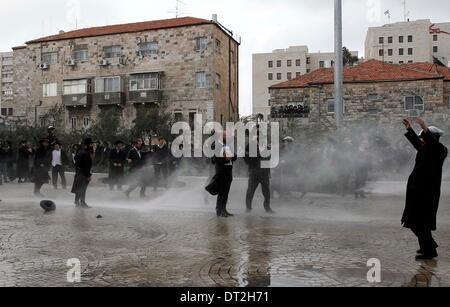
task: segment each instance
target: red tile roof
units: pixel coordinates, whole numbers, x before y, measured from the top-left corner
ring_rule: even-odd
[[[438,74],[444,76],[444,80],[446,81],[450,81],[450,68],[443,66],[435,64],[423,62],[424,63],[414,63],[404,64],[404,66],[409,68],[427,72]]]
[[[30,44],[63,40],[80,38],[100,36],[118,34],[138,32],[144,31],[164,29],[197,25],[208,24],[212,24],[213,22],[208,20],[190,17],[185,17],[181,18],[161,20],[124,24],[96,27],[82,29],[63,33],[51,36],[41,38],[27,42],[26,44]]]
[[[443,75],[433,71],[429,71],[410,68],[404,65],[387,64],[377,60],[370,60],[356,66],[348,67],[344,67],[344,83],[360,83],[379,82],[408,81],[415,80],[438,79],[443,78]],[[278,84],[271,87],[273,89],[296,88],[301,88],[316,84],[334,84],[334,68],[326,68],[324,69],[320,69],[299,77],[295,79]]]

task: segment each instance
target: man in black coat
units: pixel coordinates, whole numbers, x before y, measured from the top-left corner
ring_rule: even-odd
[[[227,206],[229,194],[231,186],[233,179],[233,164],[237,159],[236,155],[231,151],[230,147],[226,145],[227,136],[225,131],[223,137],[223,142],[220,142],[214,146],[219,149],[220,155],[213,158],[213,162],[215,165],[216,175],[214,180],[217,180],[218,191],[218,195],[216,207],[216,212],[218,217],[222,217],[226,218],[234,216],[227,211]]]
[[[26,182],[29,178],[30,173],[29,166],[29,162],[30,158],[33,154],[33,150],[32,149],[27,143],[25,140],[20,142],[20,146],[18,150],[17,163],[17,169],[18,183],[22,183]]]
[[[153,185],[155,192],[159,186],[166,188],[168,187],[168,176],[170,157],[170,151],[164,138],[158,138],[158,144],[154,145],[153,148],[152,160],[154,165],[155,177],[153,181]]]
[[[125,150],[125,143],[121,141],[117,141],[114,145],[116,147],[109,152],[109,180],[110,190],[113,191],[116,184],[118,186],[118,190],[122,190],[122,184],[124,176],[124,171],[127,158],[127,154]]]
[[[39,147],[35,153],[33,171],[34,193],[37,196],[43,196],[41,193],[41,189],[43,185],[49,182],[50,178],[48,173],[51,163],[51,155],[49,149],[49,143],[48,139],[41,139],[39,142]]]
[[[4,144],[3,141],[0,141],[0,185],[4,184],[3,183],[3,181],[8,182],[7,175],[7,158],[6,149]]]
[[[249,177],[248,188],[246,196],[246,200],[247,212],[252,212],[252,204],[255,192],[261,183],[262,191],[265,201],[264,202],[264,207],[267,213],[274,214],[274,212],[271,208],[270,178],[271,174],[270,168],[262,168],[262,161],[270,160],[270,158],[263,158],[261,155],[259,143],[259,134],[256,139],[249,144],[246,149],[246,155],[244,159],[248,166],[249,170]],[[250,150],[250,145],[257,146],[256,156],[252,156]]]
[[[405,135],[417,151],[416,163],[413,171],[408,181],[406,201],[406,207],[403,215],[402,222],[403,226],[412,230],[414,234],[418,237],[420,248],[418,252],[417,260],[429,260],[438,256],[437,251],[438,245],[433,238],[432,231],[437,231],[437,214],[440,200],[443,165],[448,153],[447,148],[439,142],[443,132],[435,127],[428,127],[423,119],[419,118],[416,121],[423,130],[418,136],[412,128],[409,120],[405,119],[403,122],[407,132]]]
[[[92,170],[94,151],[94,146],[95,142],[90,138],[88,138],[83,141],[82,148],[78,152],[75,157],[75,163],[76,173],[72,189],[72,193],[75,194],[75,203],[76,207],[86,209],[90,208],[86,202],[86,193],[87,189],[92,177],[91,168]]]
[[[144,169],[146,161],[145,160],[145,154],[142,150],[144,145],[143,141],[140,139],[135,142],[132,149],[128,153],[127,161],[130,167],[130,176],[132,176],[134,182],[125,193],[128,198],[132,192],[139,187],[141,187],[140,195],[141,199],[146,197],[145,193],[147,184],[145,178]]]

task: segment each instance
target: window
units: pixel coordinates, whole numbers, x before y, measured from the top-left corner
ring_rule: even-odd
[[[399,61],[399,64],[404,64],[404,61]]]
[[[271,68],[273,67],[273,61],[269,61],[268,63],[268,67]]]
[[[438,46],[434,46],[433,48],[433,52],[436,53],[438,52]]]
[[[404,43],[404,36],[399,36],[399,43]]]
[[[328,113],[335,113],[335,104],[334,99],[328,99],[327,102],[327,107]]]
[[[388,43],[391,44],[393,43],[393,37],[388,37]]]
[[[268,75],[268,79],[269,81],[273,80],[273,73],[269,73]]]
[[[112,76],[114,77],[110,77],[100,78],[96,79],[95,88],[95,92],[98,93],[116,93],[121,92],[122,87],[121,86],[121,77],[119,76]]]
[[[105,58],[117,58],[122,56],[122,48],[120,45],[116,45],[114,46],[108,46],[103,48],[103,50]]]
[[[287,67],[292,67],[292,60],[287,60]]]
[[[287,78],[288,80],[292,80],[292,73],[290,72],[287,73]]]
[[[44,63],[50,65],[59,63],[58,62],[58,53],[56,52],[50,52],[46,53],[42,53],[41,58],[41,63]]]
[[[388,56],[393,56],[393,49],[388,49]]]
[[[422,97],[418,96],[409,96],[405,97],[405,103],[404,101],[405,106],[405,110],[408,111],[414,110],[423,111],[425,110],[424,106],[424,102]]]
[[[220,90],[221,88],[221,75],[217,73],[216,72],[215,83],[216,89]]]
[[[183,120],[183,113],[180,111],[175,111],[174,114],[174,119],[176,123],[184,121]]]
[[[197,72],[196,75],[196,88],[206,88],[207,84],[206,83],[206,72]]]
[[[196,43],[196,51],[202,51],[206,50],[208,41],[206,37],[198,37],[195,39]]]
[[[308,57],[306,60],[307,64],[310,64],[311,63],[311,59]]]
[[[149,73],[147,74],[136,74],[131,76],[130,79],[130,91],[137,91],[154,90],[158,90],[159,88],[159,74],[157,73]]]
[[[399,50],[399,55],[402,56],[404,55],[404,50],[405,49],[401,48]]]
[[[86,129],[87,128],[90,126],[90,117],[84,117],[83,120],[83,125]]]
[[[82,79],[78,80],[72,80],[64,81],[63,84],[63,94],[66,95],[74,95],[85,94],[90,93],[90,84],[89,84],[87,79]]]
[[[281,60],[277,60],[277,67],[281,67],[282,65],[282,61]]]
[[[413,48],[408,48],[408,55],[413,55]]]
[[[322,68],[326,67],[325,66],[325,62],[324,61],[320,61],[319,63],[319,67]]]
[[[307,73],[310,73],[311,70],[309,69],[307,69]]]
[[[51,83],[49,84],[43,84],[43,92],[42,97],[56,97],[57,95],[57,83]]]
[[[282,74],[281,73],[277,73],[277,80],[282,80]]]
[[[301,66],[301,60],[299,59],[296,60],[296,65],[297,67]]]
[[[380,111],[376,105],[374,101],[369,101],[367,107],[367,114],[371,116],[375,116],[379,115]]]
[[[7,109],[6,108],[2,108],[1,111],[1,116],[7,116]]]
[[[379,37],[379,44],[384,44],[384,37]]]
[[[80,50],[75,50],[73,54],[73,59],[77,62],[84,62],[88,61],[88,49],[78,49]]]
[[[299,78],[301,76],[301,72],[296,72],[296,78]]]
[[[369,94],[368,96],[368,100],[371,101],[377,100],[378,98],[378,94]]]
[[[215,49],[217,53],[221,53],[221,41],[217,39],[216,40],[215,45]]]
[[[379,55],[380,57],[384,56],[384,50],[382,49],[379,50]]]
[[[414,36],[410,35],[408,37],[408,42],[411,43],[413,42],[413,37]]]
[[[77,129],[77,119],[76,117],[72,117],[71,120],[71,127],[72,131],[76,131]]]
[[[5,96],[12,96],[13,94],[13,90],[11,89],[4,89],[6,90],[2,91],[2,94]]]
[[[409,60],[408,63],[413,63],[413,61],[411,60]]]
[[[438,41],[438,35],[433,35],[433,41],[436,41],[434,42]]]
[[[158,49],[158,43],[156,42],[145,42],[139,44],[139,50],[138,52],[140,56],[157,55],[159,50]]]

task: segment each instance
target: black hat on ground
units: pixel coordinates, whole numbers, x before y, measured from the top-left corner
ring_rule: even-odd
[[[42,200],[40,204],[41,208],[46,212],[52,212],[56,210],[56,206],[54,202],[49,200]]]

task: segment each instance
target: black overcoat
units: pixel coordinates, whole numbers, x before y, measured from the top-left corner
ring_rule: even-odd
[[[49,174],[48,173],[51,163],[51,155],[49,150],[43,146],[41,146],[36,150],[34,158],[33,175],[33,182],[36,183],[40,183],[44,184],[49,182],[50,178]]]
[[[418,152],[414,169],[408,180],[406,202],[406,207],[402,219],[402,223],[405,228],[425,230],[434,232],[437,228],[436,222],[440,199],[441,192],[442,174],[443,165],[448,153],[447,148],[442,144],[438,140],[429,130],[423,135],[425,142],[423,146],[421,140],[412,128],[405,135]]]
[[[92,175],[91,171],[93,162],[92,157],[89,151],[83,149],[78,152],[75,157],[75,164],[76,172],[74,181],[72,189],[72,193],[76,194],[82,189],[86,187],[89,183],[90,179]]]

